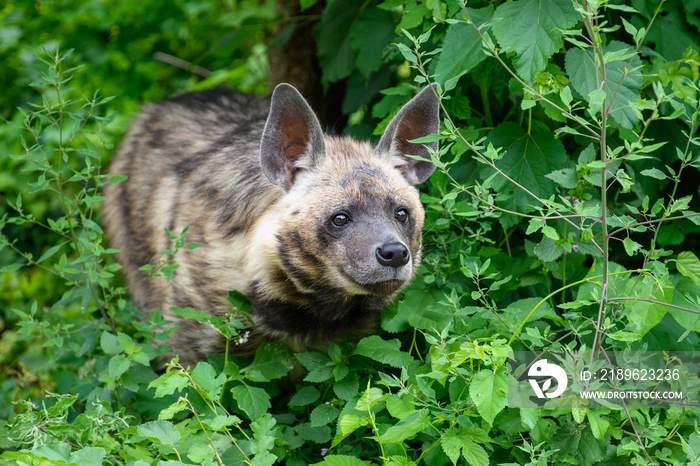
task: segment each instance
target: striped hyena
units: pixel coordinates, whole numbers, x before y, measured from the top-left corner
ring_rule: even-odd
[[[437,144],[414,144],[411,140],[439,131],[439,105],[434,88],[426,87],[397,113],[375,148],[368,143],[324,134],[313,111],[295,87],[280,83],[270,101],[222,90],[189,93],[147,106],[134,123],[115,156],[111,171],[129,178],[106,188],[105,219],[112,246],[121,250],[119,257],[136,307],[145,312],[160,309],[178,328],[167,341],[185,364],[191,364],[209,354],[224,352],[225,339],[211,327],[172,314],[170,307],[191,307],[219,315],[230,312],[229,290],[238,290],[252,301],[254,329],[248,344],[232,348],[235,354],[248,354],[262,341],[278,341],[299,350],[308,345],[319,347],[349,331],[368,332],[376,321],[379,313],[411,279],[421,259],[421,232],[425,216],[414,185],[427,179],[435,168],[431,162],[409,158],[407,154],[429,158],[428,145],[435,151]],[[179,252],[174,258],[179,266],[169,283],[162,277],[147,277],[139,268],[163,257],[158,253],[173,246],[166,229],[178,233],[188,226],[187,241],[199,243],[203,247]]]

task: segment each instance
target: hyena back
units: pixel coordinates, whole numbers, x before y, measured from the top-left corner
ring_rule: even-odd
[[[179,317],[168,310],[172,307],[194,307],[220,316],[229,312],[228,291],[238,290],[253,301],[255,330],[248,344],[233,347],[234,354],[248,354],[262,341],[278,341],[299,350],[306,346],[321,347],[349,330],[360,334],[372,328],[380,312],[412,278],[421,258],[421,232],[425,215],[414,185],[423,181],[434,171],[434,164],[405,155],[429,156],[426,146],[407,141],[439,131],[438,102],[433,88],[425,88],[394,117],[376,148],[350,138],[325,135],[309,105],[293,87],[282,83],[274,91],[271,102],[223,90],[186,94],[148,106],[136,120],[116,154],[111,169],[115,175],[128,175],[125,181],[107,186],[104,214],[112,245],[122,251],[119,256],[136,307],[145,312],[160,309],[178,328],[167,341],[185,364],[193,364],[208,354],[223,353],[226,340],[210,326]],[[202,244],[200,248],[178,252],[175,259],[179,266],[169,283],[162,277],[147,277],[141,266],[158,262],[160,252],[173,246],[166,229],[177,233],[188,227],[187,241]]]

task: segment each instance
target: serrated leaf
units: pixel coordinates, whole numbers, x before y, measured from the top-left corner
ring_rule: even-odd
[[[295,406],[300,407],[308,405],[315,402],[320,398],[321,394],[316,387],[312,386],[305,386],[300,389],[289,401],[289,406]]]
[[[323,444],[329,441],[331,437],[331,431],[329,426],[321,426],[313,427],[308,423],[303,423],[295,426],[294,430],[305,440],[320,444]]]
[[[210,400],[218,400],[220,397],[220,392],[222,387],[226,382],[227,378],[225,374],[217,374],[216,370],[208,362],[199,362],[191,373],[192,380],[202,389]]]
[[[437,56],[437,65],[435,71],[437,81],[444,85],[449,79],[456,79],[465,74],[480,62],[486,56],[482,50],[482,41],[474,26],[465,22],[459,22],[449,25],[443,44],[441,53]],[[490,19],[493,15],[494,8],[490,6],[477,10],[467,9],[474,22],[478,26]],[[489,27],[484,27],[481,34],[487,34]]]
[[[284,377],[294,367],[296,360],[291,350],[287,347],[282,345],[267,343],[263,343],[256,352],[254,360],[249,366],[244,369],[247,378],[253,381],[260,382],[265,382]]]
[[[347,414],[342,416],[339,422],[338,426],[342,435],[347,436],[348,435],[360,427],[367,425],[368,421],[364,418],[360,418],[358,415],[352,414]]]
[[[390,416],[400,419],[402,419],[412,413],[416,410],[415,406],[406,396],[392,395],[385,400],[387,411],[392,415]]]
[[[608,421],[601,418],[594,410],[588,409],[586,413],[588,418],[590,427],[595,438],[600,440],[604,440],[605,435],[607,432],[610,425]]]
[[[359,379],[356,373],[350,373],[347,377],[341,380],[336,382],[333,386],[334,393],[341,399],[348,400],[354,397],[359,391]]]
[[[504,123],[495,128],[489,136],[489,141],[495,147],[502,147],[505,151],[505,155],[496,163],[497,167],[513,180],[541,199],[549,197],[556,189],[555,182],[545,176],[565,165],[566,153],[561,142],[555,139],[553,133],[543,133],[529,134],[521,127],[513,123]],[[499,206],[522,213],[527,213],[533,211],[532,205],[537,205],[536,200],[503,176],[497,175],[494,180],[493,186],[496,191],[504,193],[512,190],[514,194],[508,201],[499,201]],[[483,166],[481,175],[485,178],[493,174],[493,169],[487,166]]]
[[[81,466],[102,466],[104,458],[106,454],[106,450],[101,447],[85,447],[76,451],[71,454],[71,461]]]
[[[369,466],[373,464],[368,461],[364,461],[360,459],[355,456],[339,455],[326,455],[323,461],[313,464],[313,466]]]
[[[118,332],[117,337],[119,344],[122,349],[128,353],[132,353],[136,346],[134,340],[130,336],[120,332]]]
[[[241,423],[241,419],[237,416],[231,415],[220,415],[215,418],[209,422],[209,427],[215,431],[217,431],[223,428],[228,426],[237,425]]]
[[[337,0],[328,4],[324,10],[321,19],[315,29],[315,35],[319,61],[324,71],[323,76],[325,81],[333,82],[346,77],[351,73],[356,65],[355,58],[355,53],[352,47],[350,38],[351,28],[361,12],[361,3],[351,0]]]
[[[488,455],[485,450],[482,446],[476,443],[469,440],[465,440],[465,445],[463,448],[463,455],[469,464],[471,466],[488,466],[489,462]]]
[[[621,127],[632,129],[640,119],[630,105],[640,98],[642,79],[639,69],[642,63],[636,53],[630,65],[630,69],[626,73],[627,61],[615,60],[606,64],[605,68],[607,80],[605,92],[606,100],[606,105],[612,117]],[[596,66],[593,51],[574,48],[567,52],[565,60],[566,69],[573,87],[583,96],[590,99],[591,93],[599,88],[599,83],[603,81],[601,72]],[[621,42],[613,41],[603,47],[604,52],[619,52],[631,47]]]
[[[426,419],[423,411],[415,411],[399,421],[396,425],[389,427],[380,437],[380,441],[385,444],[400,443],[415,436],[417,434],[430,425],[427,419]]]
[[[117,378],[125,372],[131,367],[131,361],[125,358],[123,355],[118,354],[111,357],[108,366],[108,374],[110,378]]]
[[[480,415],[492,426],[496,415],[505,408],[507,401],[508,385],[504,367],[499,367],[496,371],[489,369],[484,369],[473,376],[469,389],[470,397],[475,404]]]
[[[329,424],[335,420],[338,416],[340,412],[339,409],[324,403],[319,405],[314,408],[310,415],[311,427],[316,427]]]
[[[551,227],[552,226],[545,225],[542,229],[543,234],[547,237],[554,241],[558,241],[560,238],[555,228]]]
[[[377,335],[372,335],[361,340],[358,344],[354,353],[368,357],[376,361],[388,364],[394,367],[404,367],[408,365],[413,361],[413,357],[409,354],[400,351],[400,341],[396,339],[388,341],[384,340]]]
[[[180,392],[186,388],[189,384],[189,378],[176,372],[166,372],[149,384],[148,388],[155,388],[156,390],[155,397],[159,398],[167,395],[171,395],[176,391]]]
[[[456,465],[461,455],[461,451],[465,444],[463,439],[457,433],[452,430],[448,430],[442,434],[440,440],[441,446],[443,450],[453,464]]]
[[[350,43],[357,54],[357,58],[355,62],[358,70],[367,78],[381,66],[383,50],[395,37],[395,26],[392,13],[376,8],[367,8],[352,26],[350,32]]]
[[[115,355],[123,352],[123,349],[119,343],[118,337],[106,331],[102,335],[100,341],[100,345],[102,349],[106,354]]]
[[[678,269],[679,273],[693,280],[696,285],[700,286],[700,261],[694,253],[689,251],[683,251],[678,254],[676,265]]]
[[[578,185],[578,178],[576,170],[572,168],[566,168],[562,169],[556,170],[546,175],[545,176],[558,184],[564,188],[569,189],[575,189]]]
[[[492,27],[500,45],[507,52],[516,52],[517,56],[514,61],[517,73],[525,80],[531,82],[536,73],[544,69],[552,55],[562,47],[562,31],[571,28],[579,21],[580,17],[569,0],[518,0],[502,4],[497,8],[493,18]]]
[[[151,440],[157,441],[159,443],[165,445],[173,446],[180,440],[181,435],[173,424],[164,420],[156,420],[140,425],[137,430],[138,434]]]
[[[535,246],[534,251],[537,257],[541,260],[545,262],[551,262],[556,260],[563,254],[564,250],[563,246],[558,245],[555,241],[545,235],[542,239],[542,241]]]
[[[263,389],[258,387],[254,387],[244,384],[243,384],[232,387],[231,393],[241,409],[248,415],[249,419],[254,420],[262,416],[271,406],[269,394]]]

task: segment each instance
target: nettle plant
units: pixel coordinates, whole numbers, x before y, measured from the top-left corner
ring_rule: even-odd
[[[38,296],[16,311],[15,347],[26,341],[42,342],[43,349],[29,349],[51,364],[20,366],[24,379],[39,375],[34,392],[13,384],[14,399],[43,396],[43,388],[53,391],[37,402],[17,402],[6,424],[0,424],[0,461],[8,464],[249,465],[402,465],[691,464],[700,457],[697,407],[682,405],[620,409],[592,406],[574,397],[561,406],[521,409],[507,406],[510,352],[596,351],[695,350],[700,344],[700,262],[696,255],[700,218],[697,198],[700,55],[691,47],[673,59],[644,45],[662,19],[663,2],[649,10],[601,2],[519,0],[473,9],[456,3],[392,1],[377,5],[385,12],[353,10],[356,18],[389,22],[400,11],[403,42],[384,50],[383,60],[397,64],[401,75],[413,68],[417,83],[437,82],[444,112],[443,131],[426,139],[440,139],[442,149],[432,158],[439,168],[424,188],[427,221],[424,263],[414,284],[382,315],[382,332],[355,342],[332,343],[326,352],[295,353],[279,345],[263,344],[252,361],[218,355],[189,369],[172,360],[158,373],[151,369],[164,334],[158,313],[143,321],[114,277],[118,270],[104,246],[97,215],[103,174],[104,127],[110,120],[97,111],[107,99],[72,100],[65,54],[49,54],[47,74],[39,87],[44,101],[24,118],[24,151],[17,159],[31,183],[31,208],[15,197],[2,219],[3,273],[28,271],[51,283],[58,300]],[[388,89],[370,113],[386,121],[415,86],[407,83]],[[188,245],[185,232],[171,232],[174,246],[146,270],[169,278],[178,271],[172,257]],[[214,325],[235,345],[243,337],[234,324],[191,308],[178,313]],[[377,63],[372,38],[345,27],[358,62],[369,52]],[[30,225],[44,247],[31,252],[19,240]],[[690,376],[680,388],[696,400],[700,384]],[[231,294],[232,310],[245,313],[247,305],[240,295]],[[681,14],[680,5],[667,5],[673,15]]]
[[[696,178],[700,164],[698,83],[700,55],[689,47],[680,59],[671,62],[643,45],[664,3],[643,16],[630,6],[588,1],[533,2],[521,0],[494,7],[456,9],[444,36],[434,27],[416,37],[404,30],[410,45],[399,44],[400,52],[418,73],[417,83],[440,83],[445,121],[440,151],[433,160],[443,171],[426,200],[433,220],[431,237],[437,244],[435,253],[427,255],[423,281],[449,289],[438,304],[452,308],[454,318],[438,337],[428,335],[430,372],[426,375],[447,389],[454,404],[453,385],[468,381],[469,400],[482,420],[478,424],[459,416],[453,425],[435,426],[434,437],[453,463],[462,457],[470,464],[489,464],[466,430],[478,427],[488,433],[491,462],[518,460],[519,464],[590,464],[622,457],[631,464],[680,464],[698,459],[697,408],[670,404],[664,409],[615,410],[589,407],[579,399],[566,409],[519,410],[506,408],[507,380],[503,356],[509,349],[540,354],[550,350],[573,352],[592,348],[602,353],[625,350],[697,350],[700,327],[700,263],[692,247],[682,242],[699,228]],[[493,122],[487,99],[492,97],[486,76],[508,74],[508,98],[519,106],[510,110],[520,121]],[[464,113],[463,76],[472,69],[481,85],[484,111],[482,120]],[[428,330],[419,320],[417,308],[407,320],[413,325]],[[682,388],[697,397],[696,378]],[[394,319],[383,321],[388,331],[406,306],[405,300]],[[485,220],[497,219],[500,232]],[[500,448],[508,444],[515,449],[505,454]],[[461,129],[458,120],[465,119],[468,125]]]

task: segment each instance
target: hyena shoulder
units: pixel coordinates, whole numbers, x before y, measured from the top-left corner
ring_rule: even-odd
[[[230,312],[227,296],[232,289],[246,294],[253,302],[255,331],[248,344],[234,347],[238,354],[250,353],[261,340],[278,341],[300,348],[306,345],[320,346],[348,331],[363,331],[375,321],[379,312],[412,278],[421,259],[423,212],[414,185],[426,179],[434,169],[433,163],[414,159],[406,155],[430,156],[427,147],[409,141],[438,130],[438,102],[432,88],[426,88],[397,114],[376,147],[364,142],[324,134],[315,115],[301,95],[289,85],[279,85],[270,102],[240,94],[218,91],[188,94],[149,105],[135,121],[114,158],[112,172],[129,178],[106,188],[105,221],[113,245],[123,251],[119,255],[136,306],[146,313],[159,308],[178,328],[167,341],[176,353],[191,363],[211,353],[222,352],[226,341],[210,327],[183,319],[169,311],[173,307],[195,307],[218,315]],[[177,233],[188,227],[187,240],[201,244],[201,248],[179,252],[175,259],[179,267],[169,283],[161,277],[147,278],[140,266],[158,261],[160,252],[173,246],[167,230]]]

